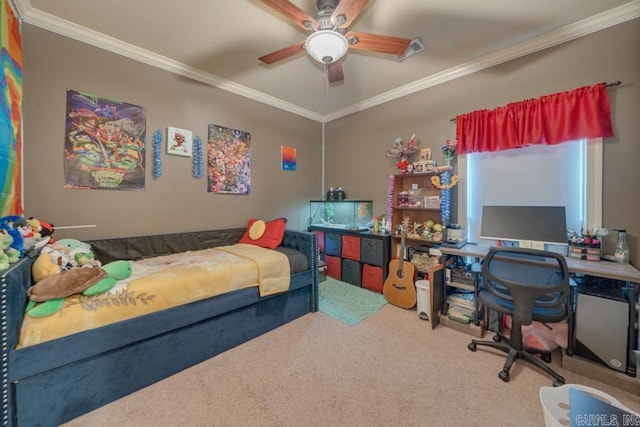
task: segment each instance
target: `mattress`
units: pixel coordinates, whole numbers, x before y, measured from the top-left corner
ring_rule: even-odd
[[[17,348],[22,348],[99,327],[237,290],[257,286],[262,297],[288,290],[291,271],[289,257],[300,267],[301,261],[293,250],[281,251],[266,249],[253,245],[237,244],[131,261],[133,274],[128,278],[118,282],[112,290],[106,293],[94,296],[74,295],[65,299],[64,308],[51,316],[36,319],[25,315]]]

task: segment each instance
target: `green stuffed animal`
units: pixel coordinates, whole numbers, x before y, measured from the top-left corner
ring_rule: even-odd
[[[10,265],[18,261],[20,256],[20,252],[12,247],[13,241],[13,237],[5,230],[0,230],[0,271],[8,269]]]
[[[100,267],[100,262],[94,258],[94,255],[89,244],[76,239],[67,238],[56,241],[56,244],[68,248],[71,259],[70,262],[75,267],[89,266],[96,267]]]
[[[36,317],[44,317],[53,314],[62,308],[66,297],[80,293],[90,296],[107,292],[115,286],[117,281],[128,278],[132,272],[130,261],[119,260],[107,264],[99,268],[84,267],[74,269],[44,278],[28,289],[27,294],[30,300],[26,309],[27,316]]]

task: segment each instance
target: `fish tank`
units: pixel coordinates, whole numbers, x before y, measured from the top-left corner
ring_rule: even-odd
[[[338,201],[314,200],[310,202],[310,226],[362,231],[367,230],[372,227],[373,222],[372,207],[373,203],[369,200],[347,200]]]

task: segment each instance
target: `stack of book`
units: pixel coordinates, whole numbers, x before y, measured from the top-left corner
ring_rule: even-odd
[[[473,292],[456,291],[447,296],[447,303],[448,307],[447,314],[448,318],[464,323],[470,323],[475,317],[475,296]]]

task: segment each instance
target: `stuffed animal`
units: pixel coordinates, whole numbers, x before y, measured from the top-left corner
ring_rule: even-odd
[[[44,250],[40,254],[36,259],[32,267],[32,278],[35,283],[37,283],[46,278],[61,273],[61,268],[57,261],[54,262],[54,258],[50,254],[53,252],[45,251]]]
[[[13,237],[6,230],[2,229],[0,232],[0,271],[5,270],[9,268],[10,264],[17,262],[19,259],[20,253],[16,249],[12,247]]]
[[[130,276],[132,271],[129,261],[119,260],[107,264],[99,268],[77,268],[49,276],[38,282],[27,290],[27,294],[30,300],[26,310],[27,314],[32,317],[43,317],[48,316],[58,311],[63,307],[65,298],[72,295],[80,293],[89,296],[107,292],[113,288],[118,280],[123,280]]]
[[[5,231],[11,236],[13,240],[11,244],[11,247],[18,251],[18,256],[21,256],[24,248],[24,240],[21,232],[19,228],[21,223],[25,220],[19,216],[11,216],[0,217],[0,229]]]
[[[35,234],[42,238],[46,237],[50,237],[49,243],[53,243],[53,235],[54,227],[50,224],[44,221],[37,219],[31,216],[27,221],[31,226]]]
[[[89,244],[75,239],[66,238],[57,241],[57,245],[63,246],[68,248],[71,259],[70,261],[73,267],[81,267],[85,266],[98,267],[102,264],[97,260],[96,260]]]

